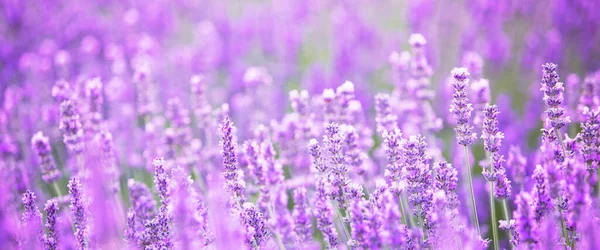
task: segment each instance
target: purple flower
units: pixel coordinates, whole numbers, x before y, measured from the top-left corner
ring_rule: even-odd
[[[293,216],[294,220],[294,231],[298,238],[298,242],[301,243],[311,239],[312,237],[311,209],[310,209],[306,195],[307,191],[305,187],[301,187],[293,190],[293,194],[294,204]]]
[[[45,248],[49,250],[53,250],[57,249],[58,245],[57,219],[59,208],[58,203],[56,199],[51,199],[46,202],[45,206],[46,218],[46,222],[45,226],[47,230],[47,234],[44,239]]]
[[[435,163],[435,168],[436,172],[434,184],[436,190],[440,190],[444,192],[445,198],[446,199],[445,204],[447,209],[451,212],[452,216],[456,216],[458,212],[457,209],[460,202],[456,193],[457,186],[458,180],[458,172],[451,164],[444,161]]]
[[[519,243],[524,243],[526,247],[530,247],[538,242],[538,227],[537,229],[538,222],[535,218],[536,214],[532,205],[534,201],[531,196],[527,193],[521,192],[523,193],[518,194],[515,201],[517,207],[513,214],[515,221],[516,228],[515,230],[519,236]]]
[[[333,218],[334,214],[330,204],[327,197],[328,190],[327,189],[325,180],[322,177],[317,179],[316,187],[317,193],[313,213],[316,218],[317,223],[317,227],[321,232],[328,249],[332,249],[336,247],[338,243],[338,235],[334,225]]]
[[[168,205],[170,198],[170,193],[169,186],[170,180],[166,168],[164,159],[161,157],[153,160],[154,172],[154,181],[157,189],[159,193],[159,197],[163,206]]]
[[[52,95],[57,102],[61,103],[66,100],[71,99],[72,89],[71,91],[70,86],[68,82],[64,80],[60,79],[61,80],[57,80],[52,88]]]
[[[23,194],[22,201],[24,206],[24,210],[23,214],[21,218],[21,236],[19,240],[19,245],[24,248],[35,248],[40,246],[40,244],[44,242],[44,234],[42,226],[42,215],[39,210],[36,204],[36,197],[34,193],[28,190]]]
[[[383,94],[379,93],[375,97],[376,106],[375,104],[376,113],[376,117],[375,119],[377,127],[377,134],[383,134],[384,131],[391,131],[397,128],[397,117],[392,113],[392,109],[390,105],[390,96],[387,94]]]
[[[455,129],[457,136],[458,144],[465,146],[469,145],[475,141],[476,137],[476,133],[473,132],[473,127],[468,123],[473,109],[467,94],[467,90],[469,73],[466,68],[455,68],[452,70],[453,80],[451,84],[454,90],[453,98],[451,104],[449,111],[454,115],[457,125]]]
[[[42,174],[42,179],[46,182],[50,183],[56,181],[60,178],[61,174],[59,170],[55,167],[54,161],[51,154],[51,148],[48,137],[44,136],[40,130],[32,137],[31,141],[31,145],[32,149],[38,157]]]
[[[330,194],[334,200],[336,200],[341,208],[345,208],[346,204],[346,198],[344,194],[346,188],[349,182],[347,175],[348,170],[345,161],[345,157],[342,150],[343,146],[343,138],[344,136],[337,123],[329,123],[325,129],[325,134],[323,137],[323,141],[329,154],[331,167],[331,176],[330,180],[333,187]]]
[[[113,138],[111,133],[106,129],[101,129],[97,135],[97,141],[98,139],[100,144],[99,146],[102,154],[102,158],[104,169],[107,175],[109,180],[112,181],[111,188],[112,192],[119,192],[120,188],[119,178],[121,174],[118,166],[115,161],[116,161],[114,154],[113,143]]]
[[[199,74],[191,77],[190,82],[190,87],[192,94],[192,105],[194,114],[198,127],[202,129],[209,125],[210,114],[212,110],[211,106],[207,103],[207,93],[206,93],[208,85],[206,76]]]
[[[597,169],[599,153],[598,147],[599,143],[598,137],[600,134],[600,109],[590,110],[586,107],[584,109],[585,121],[581,125],[581,131],[579,135],[581,139],[581,152],[583,159],[587,166],[589,173],[594,173]]]
[[[83,139],[83,135],[82,126],[78,109],[74,101],[67,99],[61,103],[60,108],[61,118],[59,127],[63,134],[63,142],[67,145],[68,149],[77,155],[81,154],[84,148]]]
[[[74,222],[75,234],[76,239],[77,243],[79,249],[86,249],[89,247],[89,243],[88,239],[89,235],[89,211],[87,206],[87,202],[83,193],[83,187],[78,178],[71,178],[68,185],[69,192],[71,200],[70,207]]]
[[[131,206],[130,208],[131,216],[128,211],[127,217],[128,221],[128,225],[134,226],[132,233],[139,234],[143,231],[143,226],[155,216],[155,211],[156,203],[152,194],[146,185],[142,183],[136,181],[132,179],[128,179],[128,187]],[[135,220],[130,222],[129,220]]]
[[[545,112],[546,116],[546,123],[555,130],[558,130],[563,127],[568,123],[570,123],[570,118],[565,115],[565,108],[561,106],[564,100],[563,94],[564,90],[563,83],[559,82],[559,77],[556,71],[557,65],[552,63],[547,63],[542,66],[543,75],[541,82],[542,86],[541,90],[544,94],[544,100],[548,108]]]
[[[481,138],[484,140],[484,146],[485,150],[492,154],[497,153],[501,145],[504,134],[498,130],[498,122],[497,118],[499,113],[498,109],[496,105],[486,105],[483,111],[485,118],[483,124],[483,130]]]
[[[511,146],[509,150],[507,162],[507,166],[512,170],[512,179],[520,188],[522,191],[526,175],[526,168],[527,160],[521,153],[521,149],[517,146]]]
[[[552,210],[552,203],[550,194],[548,192],[548,175],[545,169],[541,165],[537,165],[533,175],[534,182],[535,180],[534,186],[531,192],[532,199],[533,203],[526,203],[529,204],[533,204],[533,210],[535,221],[539,222],[544,216]]]
[[[246,240],[245,241],[249,248],[254,249],[260,249],[263,243],[268,239],[269,235],[266,226],[265,220],[262,214],[256,208],[253,203],[247,202],[242,205],[242,210],[240,215],[245,229]]]
[[[366,170],[362,167],[363,161],[368,156],[363,152],[359,146],[359,135],[357,131],[354,126],[350,125],[345,125],[340,128],[345,136],[344,139],[344,145],[343,150],[345,157],[345,163],[360,175],[364,175]]]
[[[225,171],[223,175],[226,181],[226,187],[231,193],[235,202],[241,206],[245,200],[244,195],[245,183],[241,175],[240,177],[241,172],[238,167],[236,152],[237,143],[234,134],[233,136],[234,127],[228,116],[225,116],[220,126],[221,134],[222,132],[221,147],[221,152],[223,159],[223,167]]]
[[[403,135],[399,129],[395,129],[390,131],[385,130],[383,135],[384,139],[385,149],[387,160],[387,166],[384,173],[384,176],[388,185],[391,187],[391,192],[399,195],[401,190],[398,189],[398,182],[401,178],[402,164],[402,160],[401,143],[403,142],[401,136]]]
[[[315,170],[320,174],[324,174],[327,170],[327,165],[322,161],[324,161],[320,146],[317,140],[313,138],[309,141],[309,145],[308,147],[309,153],[312,157],[313,160],[312,165]]]
[[[86,121],[86,136],[92,137],[95,133],[99,131],[99,126],[103,119],[103,94],[102,83],[99,77],[95,77],[87,81],[85,87],[85,93],[88,100],[88,107]]]

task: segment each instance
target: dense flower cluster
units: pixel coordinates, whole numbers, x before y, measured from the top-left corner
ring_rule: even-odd
[[[254,249],[598,249],[600,242],[600,82],[600,0],[521,1],[306,1],[288,0],[266,1],[215,0],[197,1],[60,1],[3,1],[0,5],[0,158],[0,249]]]

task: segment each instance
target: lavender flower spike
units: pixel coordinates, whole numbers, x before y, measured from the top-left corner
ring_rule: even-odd
[[[249,202],[247,202],[242,205],[242,214],[241,212],[242,221],[246,229],[246,243],[250,249],[260,249],[261,245],[266,241],[269,236],[268,233],[265,220],[262,214],[258,210],[255,205]]]
[[[42,179],[48,183],[56,181],[60,179],[61,173],[56,167],[53,159],[51,153],[51,148],[48,137],[44,136],[44,135],[40,130],[32,137],[31,141],[31,145],[32,149],[38,157],[42,174]]]
[[[559,77],[556,71],[557,65],[552,63],[547,63],[542,66],[543,76],[541,81],[542,86],[541,90],[544,94],[544,100],[548,108],[545,112],[546,116],[546,123],[555,130],[558,130],[570,122],[570,118],[565,115],[565,108],[561,106],[564,100],[563,94],[564,90],[563,83],[559,81]]]
[[[45,226],[47,230],[47,234],[44,238],[44,243],[47,250],[53,250],[57,249],[58,244],[57,223],[58,209],[59,211],[58,203],[56,199],[51,199],[46,202],[45,206],[46,218],[46,222]]]
[[[66,100],[61,103],[60,108],[60,112],[61,116],[60,123],[59,127],[63,134],[63,140],[69,150],[78,155],[82,153],[84,148],[83,143],[83,132],[79,112],[75,103],[73,100]]]
[[[24,210],[23,215],[21,219],[21,234],[22,234],[19,240],[19,244],[21,248],[34,248],[39,247],[39,244],[43,242],[42,216],[36,204],[36,197],[34,193],[28,190],[23,194],[22,201],[24,206]]]
[[[537,226],[537,222],[534,217],[535,217],[534,211],[532,211],[532,206],[533,200],[529,194],[530,193],[520,193],[516,199],[517,208],[513,215],[515,219],[515,230],[518,234],[520,243],[525,243],[527,248],[531,247],[531,245],[538,243]]]
[[[70,208],[74,219],[75,235],[78,247],[78,249],[86,249],[89,247],[88,236],[89,231],[88,218],[88,214],[89,212],[85,201],[84,200],[83,188],[80,182],[77,178],[71,178],[68,185],[71,202]]]
[[[455,68],[452,70],[453,80],[451,84],[454,90],[453,97],[449,111],[454,115],[457,125],[455,129],[457,136],[458,142],[460,145],[467,146],[474,142],[476,138],[476,133],[473,132],[473,127],[468,123],[471,117],[472,105],[469,101],[467,90],[469,73],[466,68]]]
[[[238,166],[236,152],[237,143],[233,133],[234,129],[233,125],[228,116],[225,116],[220,125],[220,129],[222,134],[222,139],[220,143],[222,148],[221,152],[223,157],[223,167],[225,171],[223,175],[226,181],[226,187],[230,192],[238,206],[238,208],[241,208],[241,204],[245,201],[244,194],[245,184]]]
[[[457,138],[458,144],[464,146],[465,156],[465,160],[468,176],[471,199],[473,219],[472,219],[475,225],[479,236],[481,235],[477,213],[471,170],[471,166],[469,162],[469,151],[468,146],[476,140],[476,133],[473,132],[473,128],[469,123],[472,110],[473,110],[472,105],[469,101],[466,90],[468,83],[469,71],[465,68],[454,68],[452,71],[453,79],[451,86],[453,87],[454,91],[453,97],[449,111],[454,115],[457,124],[455,131],[457,134]]]

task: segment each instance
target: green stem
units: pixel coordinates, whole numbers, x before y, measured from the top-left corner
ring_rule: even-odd
[[[404,225],[408,225],[406,219],[405,215],[403,202],[402,197],[400,194],[398,197],[399,198],[399,202],[401,215],[402,216],[401,220]]]
[[[561,226],[562,230],[562,235],[564,238],[567,245],[570,245],[570,242],[567,229],[566,228],[566,224],[562,211],[560,211],[560,208],[558,208],[560,213]],[[563,157],[567,158],[566,149],[566,148],[563,142],[562,136],[559,131],[558,129],[554,131],[557,134],[558,140],[561,146],[563,154]],[[563,201],[562,196],[559,195],[559,200],[561,204]]]
[[[506,222],[510,222],[510,216],[507,201],[506,203],[506,199],[504,199],[502,200],[503,204],[503,208]],[[510,239],[514,238],[511,231],[508,231],[509,237],[510,237],[509,242],[512,250],[513,248],[514,250],[514,246]]]
[[[278,246],[280,250],[284,250],[286,249],[281,238],[281,236],[277,230],[275,230],[275,235]],[[269,217],[272,218],[273,218],[274,211],[273,204],[270,204],[269,207]]]
[[[492,221],[491,223],[493,238],[494,249],[497,250],[499,249],[498,245],[498,241],[497,222],[495,209],[494,198],[493,194],[494,182],[490,181],[490,206]],[[493,165],[491,168],[493,169]]]
[[[491,219],[491,223],[494,249],[497,250],[499,249],[498,234],[497,222],[494,199],[495,201],[494,194],[494,181],[492,180],[493,181],[489,181],[490,185],[489,199],[490,205]],[[494,164],[493,153],[491,155],[490,152],[486,152],[489,162],[489,167],[491,175],[494,176],[495,172],[495,168]]]
[[[57,197],[62,197],[62,194],[58,185],[56,181],[54,182],[53,183],[53,187],[56,193],[57,193]]]
[[[344,223],[343,217],[340,211],[339,206],[338,207],[335,203],[336,202],[332,200],[333,205],[334,204],[334,208],[336,211],[336,212],[338,219],[339,220],[344,232],[347,239],[347,240],[351,240],[351,237],[349,231],[346,226],[345,221]]]
[[[415,227],[417,223],[416,222],[414,216],[413,216],[409,206],[406,206],[407,211],[403,211],[403,213],[407,214],[409,221],[408,221],[411,227]],[[406,198],[403,194],[402,199],[403,204],[407,204],[408,203]]]
[[[469,160],[469,151],[467,146],[464,146],[465,156],[466,166],[468,173],[468,179],[471,197],[473,222],[475,223],[478,235],[481,236],[480,228],[478,220],[477,211],[474,192],[473,185],[471,169],[471,166]]]

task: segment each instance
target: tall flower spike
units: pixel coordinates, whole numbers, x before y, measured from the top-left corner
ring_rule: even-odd
[[[383,136],[384,138],[385,150],[387,158],[387,166],[384,173],[385,180],[390,187],[392,193],[399,195],[401,191],[398,183],[401,178],[402,163],[401,161],[402,157],[402,153],[400,148],[402,141],[402,132],[398,129],[394,129],[390,131],[384,131]]]
[[[45,206],[46,218],[46,222],[45,226],[47,230],[47,234],[44,239],[45,247],[49,250],[53,250],[57,249],[58,245],[57,219],[59,208],[58,203],[56,199],[51,199],[46,202]]]
[[[307,199],[306,194],[307,191],[305,187],[301,187],[293,190],[294,208],[293,214],[294,222],[294,232],[296,233],[298,242],[301,243],[311,239],[312,235],[312,230],[311,215],[310,217],[311,212],[310,207],[307,203]]]
[[[102,83],[99,77],[95,77],[86,82],[85,89],[86,96],[88,99],[88,106],[86,122],[86,136],[92,136],[99,131],[100,124],[103,119],[103,100]]]
[[[535,212],[531,210],[534,208],[530,205],[534,202],[529,193],[523,192],[517,195],[515,203],[516,203],[517,207],[513,214],[515,221],[515,231],[519,234],[519,244],[524,243],[526,248],[530,247],[538,242],[537,227],[538,223],[535,219]]]
[[[66,100],[70,99],[71,94],[72,94],[69,83],[67,81],[60,79],[61,80],[57,80],[52,88],[52,95],[57,102],[61,103]]]
[[[331,160],[332,172],[331,184],[333,185],[333,189],[331,193],[332,198],[336,200],[341,208],[345,208],[346,204],[346,201],[344,193],[349,182],[347,174],[348,169],[344,160],[345,158],[342,148],[343,144],[342,140],[344,136],[338,124],[334,123],[329,123],[325,129],[325,134],[323,137],[323,141],[329,154]]]
[[[580,137],[582,141],[581,153],[586,164],[587,168],[590,173],[594,173],[597,171],[598,163],[598,158],[600,153],[598,148],[600,132],[600,108],[594,110],[590,110],[586,107],[584,108],[585,122],[581,123],[581,128]]]
[[[79,249],[87,249],[89,245],[88,238],[89,227],[88,223],[89,213],[86,202],[84,197],[83,190],[82,186],[80,182],[77,178],[71,178],[68,185],[69,192],[71,200],[71,204],[70,207],[74,221],[75,235],[77,243]]]
[[[61,118],[59,127],[63,134],[63,141],[67,146],[69,150],[78,155],[82,153],[84,148],[83,141],[83,135],[82,126],[78,109],[74,101],[72,100],[66,100],[61,103],[60,108]]]
[[[42,175],[43,180],[48,183],[56,181],[60,179],[61,173],[56,167],[53,159],[51,153],[51,148],[48,137],[44,136],[40,130],[32,137],[31,142],[31,146],[38,158]]]
[[[397,128],[397,116],[392,113],[392,109],[390,103],[390,95],[381,93],[375,96],[375,100],[376,118],[375,117],[377,134],[381,134],[385,131],[391,131]]]
[[[533,178],[535,182],[534,186],[531,192],[533,197],[533,203],[526,203],[529,204],[533,204],[533,209],[534,217],[537,222],[541,221],[544,216],[552,210],[552,202],[551,197],[549,193],[548,186],[548,175],[545,169],[541,165],[537,165],[533,175]]]
[[[28,190],[23,194],[22,200],[24,207],[24,211],[21,220],[23,228],[21,230],[22,236],[19,243],[21,247],[26,248],[34,248],[44,241],[43,239],[42,216],[36,204],[36,197],[34,193]]]
[[[328,191],[326,185],[326,181],[323,176],[317,179],[316,188],[317,193],[316,198],[314,211],[313,211],[315,218],[316,216],[317,228],[323,233],[323,238],[326,244],[328,249],[335,249],[338,243],[338,235],[334,225],[333,216],[334,218],[333,210],[328,201],[327,195]]]
[[[468,123],[471,117],[471,113],[473,109],[468,97],[467,90],[469,73],[466,68],[455,68],[452,70],[453,80],[451,84],[454,90],[453,98],[451,104],[449,111],[454,115],[457,125],[455,129],[457,136],[458,144],[465,146],[469,145],[475,141],[476,137],[476,133],[473,132],[473,127]]]
[[[263,216],[253,204],[249,202],[247,202],[242,205],[242,210],[241,214],[242,220],[246,230],[245,234],[246,236],[246,243],[250,249],[259,249],[269,236],[268,233],[265,220]]]
[[[141,227],[154,217],[156,204],[152,194],[147,186],[141,182],[137,182],[132,179],[128,179],[128,185],[130,202],[135,214],[136,224],[140,226],[139,230],[141,230]]]
[[[245,200],[244,195],[245,183],[240,175],[240,171],[238,166],[236,152],[237,143],[234,134],[234,127],[228,116],[225,116],[220,126],[221,134],[222,132],[221,147],[221,151],[223,159],[223,167],[225,171],[223,175],[226,181],[226,186],[229,191],[240,208]]]
[[[444,161],[436,163],[436,172],[434,185],[436,189],[443,191],[446,198],[446,202],[445,203],[446,207],[450,212],[452,217],[456,216],[458,213],[457,209],[460,202],[456,193],[457,186],[458,180],[458,171],[449,163]]]
[[[509,150],[507,162],[507,166],[512,170],[512,179],[519,187],[522,191],[526,175],[526,169],[527,159],[523,156],[519,147],[517,146],[511,146]]]
[[[544,100],[548,108],[545,112],[546,116],[546,123],[555,130],[558,130],[570,122],[570,118],[565,115],[565,108],[561,106],[564,100],[563,94],[564,90],[563,83],[559,81],[559,77],[556,71],[557,65],[552,63],[547,63],[542,66],[543,75],[541,82],[542,86],[541,90],[544,94]]]

